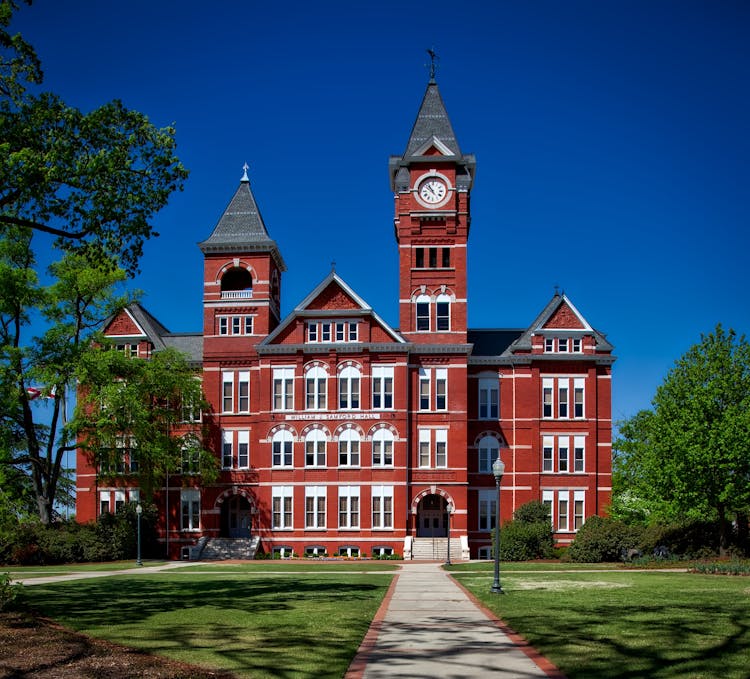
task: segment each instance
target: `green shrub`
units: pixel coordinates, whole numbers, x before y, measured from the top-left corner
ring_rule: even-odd
[[[500,533],[500,557],[506,561],[522,561],[543,558],[550,558],[553,554],[554,547],[550,524],[548,521],[533,523],[526,523],[515,519],[502,526]]]
[[[694,558],[717,555],[719,551],[719,537],[720,531],[717,523],[711,522],[692,521],[666,524],[656,524],[648,526],[643,532],[642,545],[644,555],[652,555],[655,549],[664,547],[670,555],[680,556],[684,558]]]
[[[513,513],[513,520],[523,523],[530,524],[542,523],[551,526],[551,522],[550,507],[540,501],[531,501],[522,505]]]
[[[595,516],[588,518],[577,534],[568,551],[569,561],[589,563],[615,561],[619,561],[631,551],[640,552],[641,536],[643,529],[636,526],[630,526],[616,520]]]
[[[0,574],[0,612],[11,610],[16,604],[18,596],[22,589],[22,585],[19,583],[12,583],[9,574],[5,573]]]

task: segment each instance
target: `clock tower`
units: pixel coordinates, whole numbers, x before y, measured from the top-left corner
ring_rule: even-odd
[[[469,198],[475,172],[475,157],[461,152],[436,82],[433,76],[429,82],[403,156],[391,157],[389,163],[391,185],[395,195],[395,234],[399,249],[399,302],[400,330],[409,341],[423,343],[462,344],[466,342],[467,316],[466,252],[470,220]]]

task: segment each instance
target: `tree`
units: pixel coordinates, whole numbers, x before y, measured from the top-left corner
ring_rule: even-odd
[[[620,425],[620,436],[615,443],[615,473],[620,492],[627,492],[644,501],[654,518],[718,520],[721,527],[720,542],[723,550],[728,547],[730,535],[729,519],[734,518],[744,525],[750,505],[750,346],[744,336],[738,337],[733,330],[725,331],[719,324],[712,333],[704,336],[680,358],[657,390],[651,411],[642,411]]]
[[[86,114],[67,104],[54,94],[39,91],[43,73],[34,49],[19,35],[8,31],[14,13],[20,8],[17,0],[0,0],[0,406],[0,462],[33,493],[42,523],[51,522],[61,483],[66,483],[61,460],[76,445],[66,415],[66,399],[73,394],[78,362],[90,349],[100,323],[129,300],[114,295],[114,286],[136,273],[144,242],[155,234],[152,220],[174,191],[181,189],[187,174],[175,155],[174,129],[154,127],[142,113],[130,110],[116,100]],[[42,285],[37,269],[35,251],[38,241],[57,258],[47,272],[52,284]]]
[[[77,376],[83,386],[79,392],[75,423],[80,446],[87,451],[100,476],[104,478],[126,475],[136,479],[146,501],[150,501],[154,492],[169,474],[181,474],[186,479],[199,474],[206,483],[215,480],[217,459],[203,444],[205,433],[198,422],[200,412],[206,405],[198,376],[183,354],[170,348],[154,353],[150,359],[130,357],[105,347],[85,354],[79,365]]]

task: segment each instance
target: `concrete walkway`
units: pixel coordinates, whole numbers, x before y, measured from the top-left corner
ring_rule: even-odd
[[[392,677],[459,679],[471,678],[528,679],[534,677],[564,677],[556,668],[521,639],[508,630],[488,611],[484,609],[436,563],[405,562],[346,675],[346,679],[375,679]]]
[[[138,575],[146,573],[156,573],[183,567],[188,566],[196,565],[197,562],[180,562],[176,561],[152,566],[145,566],[138,568],[123,569],[119,570],[85,571],[83,570],[59,575],[38,577],[20,578],[15,577],[15,574],[11,574],[11,578],[14,583],[18,583],[28,586],[48,584],[58,582],[107,577],[122,575]]]

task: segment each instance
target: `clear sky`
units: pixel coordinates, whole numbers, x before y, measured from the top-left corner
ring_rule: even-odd
[[[176,124],[179,156],[191,173],[185,188],[154,221],[160,237],[147,243],[139,277],[131,285],[144,291],[143,304],[173,332],[201,330],[202,257],[196,243],[209,235],[236,189],[247,161],[253,190],[271,237],[276,240],[289,268],[282,279],[282,314],[288,313],[336,265],[337,272],[391,325],[398,326],[397,257],[387,159],[403,152],[428,80],[426,48],[434,47],[440,57],[437,81],[463,151],[477,156],[469,247],[469,322],[471,327],[528,327],[559,285],[591,324],[615,345],[613,418],[622,419],[645,407],[676,358],[719,323],[750,335],[750,303],[747,295],[750,212],[750,3],[744,0],[522,1],[312,1],[37,0],[31,8],[23,6],[13,26],[35,46],[45,69],[45,87],[86,111],[117,97],[161,126]]]

